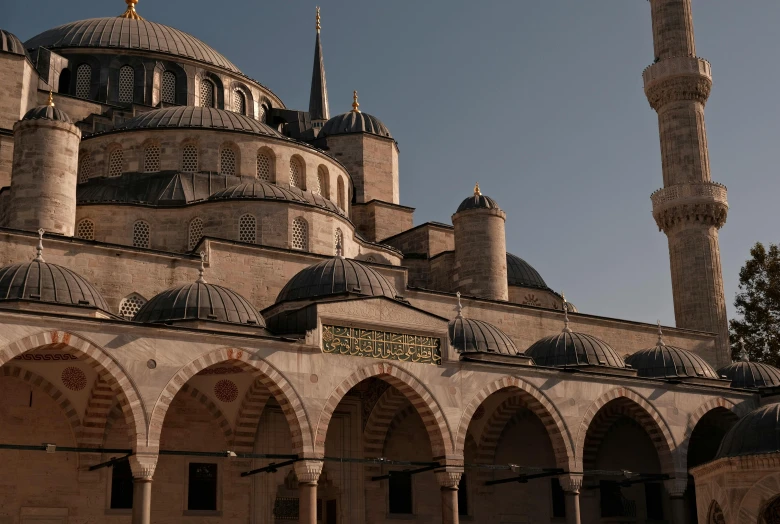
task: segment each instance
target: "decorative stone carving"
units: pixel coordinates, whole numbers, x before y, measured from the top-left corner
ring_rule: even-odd
[[[323,460],[313,460],[307,459],[296,462],[294,466],[296,477],[299,483],[311,483],[316,484],[318,481],[323,469]]]
[[[224,379],[217,382],[214,387],[214,393],[217,399],[225,403],[230,403],[236,400],[238,393],[238,388],[234,382],[230,380]]]
[[[664,481],[665,488],[671,497],[682,497],[687,489],[688,485],[688,481],[687,476],[685,476]]]
[[[667,103],[678,101],[695,101],[705,105],[711,91],[712,86],[711,65],[706,61],[696,57],[674,57],[654,64],[647,68],[643,74],[646,95],[652,108],[657,111]]]
[[[582,487],[583,481],[583,474],[567,474],[559,477],[559,480],[562,488],[565,492],[574,493],[578,493]]]
[[[72,391],[82,391],[87,385],[87,378],[84,372],[80,369],[75,367],[69,366],[64,369],[61,374],[61,380],[66,388]]]
[[[156,454],[137,453],[129,457],[129,462],[134,479],[152,480],[156,468],[158,457]]]
[[[442,488],[453,489],[453,490],[458,489],[459,484],[464,471],[462,466],[460,467],[454,467],[450,466],[442,470],[438,470],[435,472],[438,483]]]
[[[441,339],[435,337],[397,333],[366,329],[323,325],[323,352],[342,355],[359,356],[389,360],[395,360],[437,365],[441,364]]]

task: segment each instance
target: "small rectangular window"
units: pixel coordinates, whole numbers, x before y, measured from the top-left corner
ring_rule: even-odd
[[[600,498],[601,516],[605,518],[614,517],[620,517],[625,516],[623,511],[622,494],[619,483],[612,481],[600,481]]]
[[[553,518],[565,518],[566,516],[565,494],[558,478],[551,478],[551,485],[552,501],[553,511]]]
[[[133,477],[129,462],[126,460],[115,463],[112,469],[111,494],[110,509],[132,509],[133,503]]]
[[[389,513],[394,514],[412,514],[412,476],[407,473],[398,471],[396,472],[391,472],[388,483],[389,485]]]
[[[189,470],[188,497],[188,510],[192,510],[217,511],[217,464],[209,463],[189,463]]]
[[[462,516],[469,516],[469,506],[468,489],[466,477],[465,472],[461,477],[458,488],[458,514]]]
[[[647,512],[647,518],[650,520],[656,520],[660,521],[664,519],[663,504],[662,485],[659,483],[647,483],[645,486],[645,493]]]

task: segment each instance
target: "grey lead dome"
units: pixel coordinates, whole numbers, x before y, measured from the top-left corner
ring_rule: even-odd
[[[772,403],[751,412],[738,421],[725,435],[715,458],[734,457],[746,455],[759,455],[780,452],[780,404]]]
[[[564,367],[598,366],[617,368],[627,368],[626,364],[614,349],[605,342],[590,335],[568,331],[559,334],[543,338],[535,343],[525,351],[526,355],[532,357],[537,365],[541,366]]]
[[[39,106],[32,109],[27,112],[22,119],[26,121],[31,120],[47,120],[64,122],[73,124],[71,118],[63,111],[53,106],[47,105]]]
[[[192,128],[212,129],[241,132],[280,138],[284,138],[280,133],[269,126],[250,117],[234,112],[208,107],[176,106],[149,111],[124,122],[110,132],[150,129],[162,129],[171,128],[175,129]]]
[[[7,31],[0,29],[0,51],[20,55],[25,55],[25,48],[21,41],[13,34]]]
[[[475,352],[485,352],[509,355],[516,355],[520,352],[513,342],[502,330],[491,324],[482,321],[459,317],[449,322],[449,337],[456,350],[462,353]]]
[[[376,117],[366,113],[352,111],[347,113],[341,114],[333,117],[324,124],[320,132],[324,136],[354,133],[367,133],[389,138],[393,138],[387,127]]]
[[[780,370],[772,366],[762,363],[747,361],[738,361],[721,368],[717,371],[718,375],[725,377],[731,381],[731,387],[749,389],[755,389],[763,387],[780,386]]]
[[[660,344],[653,348],[641,350],[632,354],[625,359],[626,363],[637,370],[638,376],[649,378],[679,378],[696,377],[718,379],[718,375],[706,361],[697,355],[680,348]]]
[[[536,269],[519,257],[510,253],[506,253],[507,265],[507,271],[508,285],[513,286],[536,288],[547,290],[549,289],[546,283]]]

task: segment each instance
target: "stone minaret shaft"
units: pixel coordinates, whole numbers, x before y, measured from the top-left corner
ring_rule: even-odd
[[[718,231],[726,222],[728,208],[726,187],[711,180],[704,112],[704,108],[712,86],[711,68],[708,62],[696,56],[691,5],[691,0],[651,0],[655,62],[643,74],[645,92],[651,106],[658,113],[664,187],[652,195],[653,214],[658,226],[668,237],[676,322],[678,327],[717,333],[716,354],[708,357],[712,363],[719,366],[730,362],[727,318],[720,257]]]

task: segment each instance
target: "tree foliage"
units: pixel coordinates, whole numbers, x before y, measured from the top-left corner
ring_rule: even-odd
[[[730,339],[733,358],[739,358],[742,350],[740,339],[744,339],[744,348],[751,360],[757,361],[780,367],[780,247],[771,243],[768,249],[759,242],[750,251],[751,257],[740,271],[739,291],[734,304],[739,318],[730,321]]]

